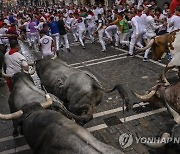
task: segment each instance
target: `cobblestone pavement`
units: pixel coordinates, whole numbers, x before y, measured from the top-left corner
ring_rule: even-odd
[[[125,113],[126,121],[124,121],[122,107],[122,101],[117,92],[109,94],[105,94],[102,103],[96,108],[96,112],[92,121],[85,125],[88,130],[92,132],[95,137],[101,141],[123,150],[127,154],[145,154],[154,153],[156,152],[149,149],[141,143],[136,143],[135,137],[152,137],[159,136],[164,132],[168,131],[171,127],[171,118],[165,108],[152,105],[148,103],[142,103],[134,106],[133,110]],[[104,88],[110,88],[116,84],[121,84],[124,86],[128,93],[131,103],[139,103],[137,99],[131,94],[131,90],[134,90],[143,93],[151,87],[156,84],[156,81],[161,72],[166,61],[160,62],[162,63],[151,61],[143,62],[141,56],[129,57],[126,56],[126,50],[122,50],[111,46],[108,47],[108,52],[100,52],[101,48],[100,43],[92,44],[86,41],[86,49],[82,49],[79,43],[71,43],[71,52],[69,53],[64,50],[60,50],[60,59],[65,61],[73,67],[89,71],[93,73],[100,81]],[[25,154],[33,153],[32,152],[27,145],[23,135],[16,138],[12,137],[12,121],[0,121],[0,154],[20,153]],[[0,113],[9,113],[8,100],[9,93],[5,84],[0,86]],[[131,133],[133,137],[133,141],[132,145],[124,149],[121,148],[119,142],[119,136],[124,133]],[[25,44],[20,43],[22,51],[29,61],[40,58],[40,54],[35,52],[29,52],[30,48]],[[169,81],[174,82],[178,82],[177,71],[170,71],[168,74]],[[36,74],[32,76],[36,84],[40,89],[40,81]]]

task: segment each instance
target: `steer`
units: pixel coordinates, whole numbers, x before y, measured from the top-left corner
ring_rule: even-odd
[[[164,154],[162,153],[173,154],[179,154],[180,152],[180,138],[179,140],[180,134],[180,114],[175,111],[169,104],[166,97],[164,95],[162,90],[160,93],[160,95],[168,110],[171,115],[173,116],[174,120],[176,123],[173,127],[170,133],[163,133],[162,137],[161,138],[158,142],[154,143],[146,143],[147,146],[153,148],[158,148],[158,154]],[[159,149],[160,148],[162,149]]]
[[[140,95],[135,92],[132,91],[135,96],[143,102],[147,102],[156,104],[157,105],[161,106],[165,104],[163,97],[167,100],[167,102],[174,110],[180,114],[180,83],[176,83],[175,85],[171,85],[167,86],[163,83],[160,83],[150,89],[145,95]]]
[[[179,43],[180,37],[180,30],[177,30],[170,33],[154,37],[155,38],[152,38],[147,46],[143,48],[139,48],[137,47],[138,50],[143,51],[151,47],[152,51],[152,58],[153,60],[157,60],[161,59],[162,56],[167,53],[170,53],[172,57],[171,61],[169,62],[163,71],[162,76],[161,74],[161,79],[166,83],[164,84],[169,85],[169,83],[166,78],[165,76],[167,71],[172,68],[177,67],[179,68],[179,72],[178,74],[180,78],[180,50],[180,41]]]
[[[58,59],[43,59],[36,62],[36,69],[37,73],[41,80],[42,85],[46,88],[48,92],[53,94],[63,101],[68,110],[77,115],[92,115],[94,111],[95,106],[96,106],[101,102],[104,90],[102,89],[100,84],[96,77],[90,73],[88,72],[73,68],[67,65]],[[128,105],[129,100],[126,91],[119,85],[115,86],[112,90],[110,90],[106,92],[111,92],[115,90],[117,88],[118,91],[123,99],[124,104]]]
[[[36,154],[124,154],[123,152],[109,145],[103,143],[99,141],[90,133],[84,128],[78,125],[73,121],[67,118],[60,113],[55,111],[43,109],[41,106],[45,106],[48,107],[51,103],[44,105],[45,104],[40,105],[39,103],[33,102],[35,103],[27,104],[21,108],[23,109],[14,113],[12,113],[11,118],[19,118],[22,114],[22,126],[25,138],[27,142],[34,152]],[[9,115],[5,115],[0,114],[0,119],[7,119],[6,116],[9,118]],[[29,100],[26,97],[24,101]],[[31,92],[29,95],[33,95]]]
[[[11,113],[20,110],[23,106],[27,104],[31,104],[33,102],[45,102],[46,100],[46,96],[45,92],[37,88],[34,84],[33,80],[29,74],[22,72],[18,73],[16,73],[12,78],[12,91],[11,93],[8,101]],[[51,95],[51,96],[53,100],[52,108],[59,110],[64,114],[70,118],[74,118],[76,120],[80,123],[81,123],[84,121],[89,121],[89,117],[79,117],[69,112],[57,98],[54,97],[56,96]],[[14,128],[13,135],[16,136],[17,136],[19,132],[18,130],[19,126],[19,121],[21,120],[14,120],[13,122]]]

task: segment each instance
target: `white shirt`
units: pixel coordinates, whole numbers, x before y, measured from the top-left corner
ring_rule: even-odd
[[[180,29],[180,16],[174,15],[173,15],[171,19],[171,23],[173,23],[173,31],[179,29]]]
[[[52,45],[53,41],[52,37],[46,35],[42,35],[44,36],[40,39],[41,49],[41,50],[43,54],[43,56],[52,56],[53,54],[52,49]]]
[[[147,15],[146,14],[142,14],[138,19],[138,21],[140,33],[142,33],[146,32],[146,19]]]
[[[36,28],[39,30],[42,30],[43,28],[43,26],[44,22],[40,22]]]
[[[6,37],[0,39],[0,44],[9,44],[9,39]],[[0,34],[4,35],[5,34],[7,33],[8,29],[4,27],[0,28]]]
[[[5,62],[7,67],[6,72],[7,75],[12,76],[16,73],[21,72],[22,68],[22,66],[28,66],[27,60],[26,59],[23,55],[18,52],[14,53],[11,55],[9,55],[9,50],[7,53],[6,51],[5,58]]]
[[[86,30],[85,23],[84,24],[84,19],[85,18],[81,17],[77,20],[78,23],[77,24],[78,30],[82,31]]]
[[[92,15],[88,15],[86,18],[87,24],[89,27],[94,27],[95,26],[95,22],[93,16]]]
[[[167,32],[170,32],[168,33],[172,32],[173,28],[174,27],[169,27],[172,17],[172,15],[169,19],[167,16]]]
[[[26,22],[22,25],[25,26],[26,32],[30,32],[29,25],[30,22],[28,22],[30,21]]]
[[[138,21],[139,17],[137,16],[133,17],[131,20],[131,24],[134,36],[135,35],[139,35],[139,28]],[[132,36],[133,36],[133,35],[132,34]]]
[[[146,22],[146,34],[148,37],[152,37],[156,36],[155,30],[161,27],[162,25],[157,26],[155,23],[155,21],[153,17],[149,15],[148,17],[147,15]]]

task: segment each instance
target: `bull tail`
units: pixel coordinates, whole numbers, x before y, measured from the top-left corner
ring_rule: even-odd
[[[146,47],[141,48],[137,47],[135,47],[136,49],[140,51],[144,51],[152,47],[153,44],[155,40],[153,39],[155,38],[152,38]]]
[[[124,86],[117,84],[119,85],[115,85],[112,89],[108,90],[104,89],[100,87],[95,87],[106,93],[110,93],[116,90],[117,90],[119,94],[123,101],[123,116],[125,112],[125,105],[126,107],[126,111],[129,111],[130,106],[129,103],[129,99],[128,95],[126,91],[123,87]]]

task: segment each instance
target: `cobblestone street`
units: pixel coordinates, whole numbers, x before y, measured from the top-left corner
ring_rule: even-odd
[[[96,108],[96,112],[93,116],[95,118],[84,126],[99,140],[122,150],[127,154],[143,154],[156,153],[156,151],[148,148],[144,145],[140,143],[136,143],[136,137],[152,137],[161,136],[165,132],[170,131],[172,127],[172,122],[171,117],[164,107],[159,107],[148,103],[140,103],[131,92],[132,90],[138,92],[139,94],[143,94],[150,88],[155,85],[158,78],[164,67],[166,62],[156,62],[151,60],[147,62],[143,62],[141,54],[134,57],[127,57],[127,51],[109,45],[106,52],[100,52],[101,48],[100,44],[97,41],[93,46],[87,38],[85,46],[87,47],[83,50],[79,43],[73,43],[71,39],[71,53],[64,50],[60,50],[60,59],[66,62],[71,66],[80,69],[89,71],[97,77],[102,84],[104,88],[109,89],[118,84],[122,84],[127,91],[130,99],[130,104],[137,103],[139,104],[134,105],[132,110],[125,112],[125,122],[123,116],[122,101],[117,92],[115,92],[108,94],[104,94],[103,102]],[[13,138],[12,133],[12,121],[4,121],[0,120],[0,154],[11,154],[9,153],[27,154],[32,153],[23,136]],[[6,84],[0,86],[0,113],[9,113],[8,100],[9,93]],[[124,133],[131,133],[133,137],[133,143],[129,147],[122,149],[119,142],[119,136]],[[29,48],[26,43],[21,44],[22,52],[29,61],[33,61],[39,58],[39,53],[29,52]],[[172,83],[179,81],[176,70],[173,70],[168,73],[168,80]],[[40,88],[40,81],[36,73],[33,77],[36,86]]]

